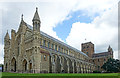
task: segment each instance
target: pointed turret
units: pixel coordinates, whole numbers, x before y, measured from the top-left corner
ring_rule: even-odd
[[[10,42],[10,38],[8,33],[8,29],[7,32],[4,38],[4,42],[6,48],[7,44],[9,47]]]
[[[113,52],[113,51],[110,45],[109,44],[108,51],[109,52]]]
[[[40,18],[38,12],[38,8],[36,8],[36,12],[35,13],[32,21],[33,23],[33,31],[41,32],[40,31],[40,25],[41,23]]]
[[[36,21],[34,20],[39,21],[40,21],[40,18],[38,12],[38,8],[36,6],[36,12],[35,13],[32,21]]]
[[[21,21],[20,25],[26,25],[26,24],[23,19],[23,13],[21,16]]]
[[[5,39],[8,40],[10,39],[8,32],[8,29],[7,32],[5,36]]]
[[[110,44],[108,48],[109,49],[111,49]]]
[[[109,51],[112,59],[113,57],[113,50],[110,46],[109,44],[108,51],[108,53]]]
[[[27,27],[27,23],[25,21],[24,23],[23,17],[23,13],[21,16],[21,21],[17,32],[22,33],[23,33],[23,32],[26,28]]]
[[[23,13],[21,16],[21,20],[23,20]]]

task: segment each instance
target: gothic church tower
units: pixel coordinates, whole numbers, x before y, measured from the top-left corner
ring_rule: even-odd
[[[41,59],[40,46],[40,25],[41,23],[40,18],[38,14],[38,8],[36,8],[36,12],[35,13],[32,21],[33,23],[33,49],[34,47],[33,51],[34,65],[33,67],[34,73],[39,73],[40,71],[40,63]]]

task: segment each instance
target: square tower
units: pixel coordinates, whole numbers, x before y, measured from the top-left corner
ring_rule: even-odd
[[[94,44],[92,42],[88,42],[86,43],[82,43],[81,46],[81,51],[88,55],[88,56],[92,58],[92,56],[94,53]]]

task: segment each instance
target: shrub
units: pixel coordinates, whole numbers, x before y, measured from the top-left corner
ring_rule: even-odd
[[[101,73],[101,71],[96,71],[98,70],[94,71],[92,72],[94,73]]]

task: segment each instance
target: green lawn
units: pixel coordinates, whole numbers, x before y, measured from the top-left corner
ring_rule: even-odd
[[[117,76],[120,74],[116,73],[98,73],[84,74],[79,74],[81,73],[77,74],[70,74],[66,73],[60,74],[53,73],[49,74],[34,74],[20,73],[9,73],[5,72],[3,73],[2,74],[2,78],[120,78],[120,77]]]

